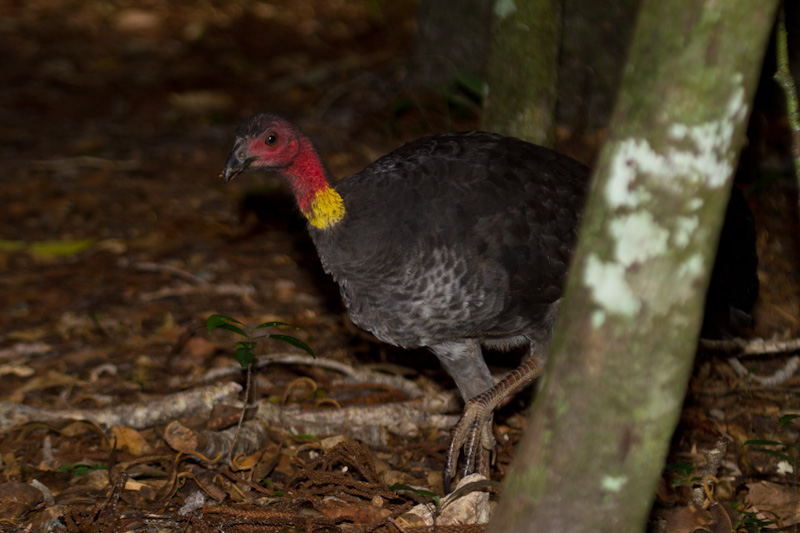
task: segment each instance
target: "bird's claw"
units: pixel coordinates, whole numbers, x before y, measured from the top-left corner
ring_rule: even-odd
[[[489,478],[490,454],[494,453],[496,442],[492,433],[492,413],[501,401],[528,385],[542,373],[542,369],[538,364],[535,357],[531,357],[488,390],[469,400],[466,405],[461,417],[452,430],[450,444],[446,458],[443,476],[444,493],[449,493],[450,483],[455,474],[461,449],[464,449],[464,476],[474,472],[476,459],[480,460],[477,467],[478,472]]]
[[[467,402],[461,417],[452,429],[450,443],[445,461],[443,477],[443,485],[445,493],[450,493],[450,484],[455,475],[459,457],[463,448],[464,462],[462,478],[474,472],[476,463],[480,472],[488,477],[489,464],[491,463],[490,455],[494,453],[496,444],[492,431],[492,410],[484,393]]]

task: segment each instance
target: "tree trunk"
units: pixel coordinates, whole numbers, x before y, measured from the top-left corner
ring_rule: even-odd
[[[521,138],[539,144],[552,146],[554,138],[554,125],[558,64],[561,33],[561,0],[497,0],[494,5],[494,20],[487,72],[488,93],[482,128]]]
[[[777,1],[773,0],[677,0],[670,2],[644,1],[611,126],[612,135],[601,153],[548,362],[525,437],[518,448],[500,505],[493,517],[489,532],[542,531],[642,531],[678,418],[691,369],[703,313],[703,302],[731,182]]]
[[[411,85],[420,85],[438,88],[444,88],[454,85],[460,76],[480,80],[484,79],[490,32],[490,25],[486,22],[491,19],[492,0],[460,0],[453,2],[438,0],[421,0],[418,9],[418,28],[415,40],[413,58],[407,82]]]

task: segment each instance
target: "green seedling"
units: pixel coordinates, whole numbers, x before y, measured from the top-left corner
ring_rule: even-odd
[[[279,340],[304,350],[313,357],[315,357],[312,349],[304,342],[292,336],[279,334],[257,334],[264,329],[282,326],[300,328],[284,322],[275,321],[267,322],[251,327],[229,316],[215,314],[208,317],[206,325],[209,333],[216,329],[220,329],[232,332],[247,339],[236,343],[235,358],[244,369],[255,359],[255,349],[259,340],[267,338]]]
[[[675,473],[677,477],[671,484],[672,488],[675,488],[687,483],[695,483],[701,481],[701,477],[690,475],[694,472],[694,467],[691,463],[684,461],[679,461],[672,463],[667,463],[665,467],[665,472]]]
[[[774,524],[774,522],[757,518],[756,514],[743,508],[743,506],[738,502],[731,502],[730,506],[744,517],[735,523],[733,529],[735,531],[743,530],[749,533],[759,533],[764,528]]]
[[[779,423],[779,427],[782,428],[786,427],[792,424],[793,420],[800,418],[800,414],[788,414],[780,417],[778,421]]]
[[[432,501],[438,509],[441,504],[441,497],[437,494],[430,491],[415,488],[404,484],[397,483],[390,486],[389,490],[397,492],[402,491],[412,492],[426,501]]]
[[[744,443],[744,446],[751,446],[753,450],[768,454],[787,462],[793,466],[796,466],[796,459],[781,451],[763,447],[766,446],[773,446],[791,450],[793,447],[787,445],[779,441],[760,439],[755,440],[749,440]]]

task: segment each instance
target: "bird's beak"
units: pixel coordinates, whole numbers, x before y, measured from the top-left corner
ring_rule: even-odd
[[[249,159],[244,161],[240,160],[236,155],[238,150],[234,149],[231,153],[220,176],[224,179],[225,183],[229,182],[245,170],[250,161]]]

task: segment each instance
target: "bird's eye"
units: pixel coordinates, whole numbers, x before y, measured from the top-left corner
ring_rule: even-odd
[[[239,150],[236,155],[240,162],[241,161],[245,161],[246,158],[247,160],[247,153],[244,151],[246,150]]]
[[[276,131],[271,131],[266,135],[265,140],[265,144],[269,146],[275,146],[278,140],[278,135]]]

